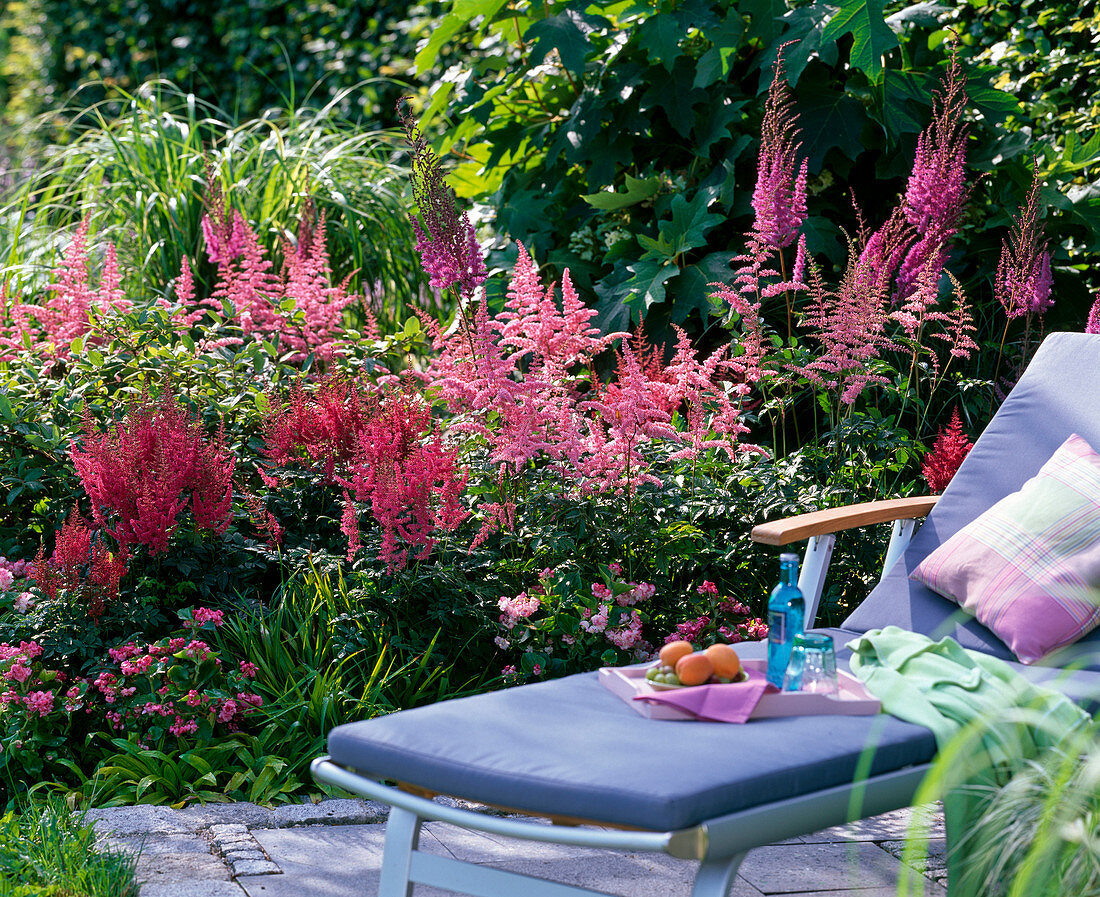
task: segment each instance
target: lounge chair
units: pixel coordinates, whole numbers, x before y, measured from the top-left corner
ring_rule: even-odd
[[[754,721],[744,725],[645,719],[600,685],[592,673],[434,704],[336,728],[328,738],[329,755],[313,761],[315,778],[390,805],[379,897],[409,897],[416,881],[467,894],[533,897],[577,897],[597,892],[440,857],[417,850],[421,822],[438,820],[489,833],[536,841],[636,851],[658,851],[700,861],[693,897],[720,897],[727,894],[743,856],[754,847],[909,805],[937,750],[931,731],[887,715],[795,717]],[[801,581],[814,606],[820,594],[834,531],[898,520],[881,582],[840,628],[828,630],[839,647],[861,632],[891,624],[939,638],[949,634],[965,646],[1013,662],[1013,654],[994,634],[906,575],[937,545],[1002,497],[1018,489],[1074,431],[1100,447],[1100,336],[1064,333],[1048,336],[1017,386],[989,424],[941,499],[902,499],[814,513],[756,527],[754,538],[775,545],[810,539]],[[1085,705],[1100,703],[1100,631],[1094,631],[1065,656],[1062,667],[1012,664],[1030,680],[1052,685]],[[551,819],[550,825],[470,811],[429,799],[442,794]],[[764,657],[764,643],[739,646],[746,657]],[[914,518],[929,517],[911,539]]]

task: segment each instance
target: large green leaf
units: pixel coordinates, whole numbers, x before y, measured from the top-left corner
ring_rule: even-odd
[[[704,88],[718,81],[726,79],[731,69],[732,62],[744,36],[745,26],[740,16],[733,15],[707,35],[713,45],[698,59],[693,87]]]
[[[414,62],[417,71],[421,73],[430,70],[437,60],[441,49],[445,46],[476,17],[483,16],[486,21],[490,21],[504,5],[506,0],[456,0],[451,12],[442,19],[433,30],[427,43],[416,55]]]
[[[660,187],[660,178],[639,179],[627,174],[625,177],[626,187],[625,191],[606,191],[580,196],[584,201],[596,208],[603,210],[615,210],[625,208],[636,204],[655,195]]]
[[[822,40],[835,40],[846,34],[852,34],[853,44],[850,55],[850,65],[866,73],[875,81],[879,80],[883,69],[883,57],[886,52],[899,46],[898,38],[884,20],[882,0],[842,0],[837,12],[829,21],[822,34]]]
[[[587,56],[592,47],[588,36],[598,27],[610,27],[610,23],[601,17],[587,15],[572,9],[567,10],[536,22],[527,30],[526,39],[532,40],[530,64],[537,65],[552,51],[556,50],[563,66],[575,75],[583,75]]]
[[[633,277],[625,284],[626,304],[646,312],[654,305],[666,302],[666,282],[680,274],[680,270],[676,265],[669,262],[664,263],[651,259],[645,259],[635,264],[627,266]]]

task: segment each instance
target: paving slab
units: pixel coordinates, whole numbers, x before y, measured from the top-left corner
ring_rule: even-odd
[[[85,817],[86,821],[93,824],[99,833],[113,833],[121,835],[151,833],[172,833],[181,834],[194,833],[199,827],[180,817],[179,812],[163,806],[139,805],[135,806],[88,810]]]
[[[357,825],[383,822],[388,817],[388,809],[384,804],[357,799],[330,799],[319,803],[293,804],[281,805],[274,810],[274,825],[278,828],[319,824],[338,825]]]
[[[944,825],[942,807],[937,804],[919,808],[904,808],[877,816],[830,828],[798,838],[805,843],[817,843],[833,841],[869,841],[902,840],[914,833],[922,837],[944,838]]]
[[[246,897],[244,890],[235,883],[228,881],[209,881],[195,880],[186,882],[147,883],[141,887],[139,897]]]
[[[946,839],[942,838],[935,838],[929,840],[917,854],[909,864],[913,868],[936,881],[945,883],[947,875],[946,865],[947,857]],[[887,841],[880,844],[882,848],[903,862],[907,861],[905,854],[906,841]]]
[[[760,891],[767,894],[808,893],[876,888],[893,888],[897,879],[899,864],[897,859],[873,844],[864,842],[844,843],[792,844],[757,848],[749,853],[740,868],[739,875]]]
[[[213,825],[240,824],[250,827],[273,827],[275,823],[275,811],[249,802],[238,803],[195,805],[187,807],[176,812],[182,823],[195,826],[196,829],[207,828]]]

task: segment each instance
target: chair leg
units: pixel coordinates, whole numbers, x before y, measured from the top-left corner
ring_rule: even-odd
[[[386,827],[378,897],[413,897],[413,884],[410,880],[410,872],[412,857],[418,846],[420,830],[423,820],[413,812],[392,806]]]
[[[744,852],[730,857],[717,857],[703,860],[696,875],[692,892],[692,897],[727,897],[740,865],[748,852]]]

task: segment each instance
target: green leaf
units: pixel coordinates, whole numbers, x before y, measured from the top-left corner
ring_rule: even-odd
[[[718,192],[716,186],[699,190],[690,202],[681,194],[673,198],[671,205],[672,219],[659,222],[658,227],[661,238],[659,243],[666,248],[670,257],[674,258],[689,250],[706,244],[706,233],[725,220],[724,216],[708,212],[708,207]]]
[[[0,414],[7,420],[11,421],[15,420],[15,415],[8,399],[6,395],[0,393]]]
[[[645,259],[627,268],[634,276],[625,284],[627,295],[625,301],[628,306],[639,306],[647,312],[652,306],[666,301],[666,283],[681,272],[675,264],[663,263],[650,259]]]
[[[639,179],[625,174],[626,190],[622,192],[614,191],[606,191],[580,196],[584,201],[596,208],[603,210],[615,210],[625,208],[643,201],[655,195],[660,190],[660,179],[656,177],[647,179]]]
[[[83,350],[84,341],[82,336],[71,340],[70,347],[71,354],[76,355],[80,354]]]
[[[787,10],[787,0],[740,0],[737,5],[738,12],[747,19],[746,41],[758,41],[764,46],[771,46],[780,36],[782,28],[780,18]],[[762,79],[765,85],[763,89],[766,90],[766,79]]]
[[[745,26],[740,16],[732,15],[706,36],[712,41],[712,46],[700,57],[696,64],[696,72],[693,84],[694,88],[704,88],[726,79],[730,72],[733,60],[744,36]]]
[[[584,14],[572,9],[567,9],[562,12],[536,22],[526,32],[525,39],[534,42],[530,50],[530,65],[536,65],[546,58],[555,49],[564,68],[576,75],[583,75],[587,56],[592,48],[588,36],[599,27],[611,25],[603,18]]]
[[[89,349],[86,354],[86,356],[93,365],[97,367],[102,367],[104,363],[104,358],[102,354],[95,349]]]
[[[436,24],[427,43],[415,56],[414,63],[418,74],[422,74],[436,63],[440,50],[445,46],[476,17],[483,16],[486,22],[490,21],[505,4],[505,0],[456,0],[451,12]]]
[[[674,15],[667,14],[657,14],[644,22],[638,30],[638,46],[646,52],[647,59],[651,64],[663,66],[668,72],[672,72],[677,56],[681,55],[679,43],[684,36],[684,31]]]
[[[867,73],[874,81],[878,81],[883,69],[882,58],[886,52],[899,46],[897,37],[885,21],[883,13],[883,0],[841,0],[838,11],[829,21],[822,34],[822,41],[835,40],[846,34],[852,34],[853,42],[849,60],[852,67]]]

